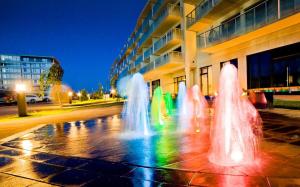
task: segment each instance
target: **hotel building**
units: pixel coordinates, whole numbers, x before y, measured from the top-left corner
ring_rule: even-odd
[[[287,92],[300,91],[300,0],[181,0],[149,0],[145,6],[137,22],[136,27],[113,64],[111,68],[110,78],[112,87],[122,77],[138,72],[142,73],[152,92],[158,85],[166,92],[177,93],[179,82],[184,81],[188,87],[198,83],[204,95],[214,95],[218,87],[220,71],[224,64],[230,63],[236,66],[241,84],[244,90]]]
[[[30,91],[36,91],[39,87],[39,79],[42,72],[48,71],[52,64],[53,63],[59,63],[56,59],[52,57],[39,56],[19,55],[0,55],[0,90],[5,90],[9,91],[14,89],[16,82],[23,81],[32,86]]]

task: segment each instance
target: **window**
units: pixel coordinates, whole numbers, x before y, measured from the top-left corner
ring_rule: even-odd
[[[153,94],[155,89],[160,86],[160,79],[158,80],[152,81],[152,94]]]
[[[180,82],[184,82],[186,85],[186,76],[181,76],[179,77],[175,77],[174,80],[174,93],[176,93],[177,95],[178,91]]]
[[[237,16],[241,15],[239,13],[229,18],[221,23],[221,27],[223,35],[223,36],[227,37],[231,37],[232,35],[237,34],[237,31],[239,31],[241,23],[240,25],[240,17]]]
[[[238,68],[238,59],[231,59],[231,60],[223,62],[220,63],[220,71],[222,69],[225,64],[229,64],[229,63],[233,65],[237,68]]]
[[[300,53],[298,50],[300,47],[300,43],[295,44],[279,48],[263,52],[247,56],[247,71],[248,89],[261,88],[275,87],[279,87],[300,86]]]
[[[200,68],[200,76],[201,86],[201,90],[203,94],[203,95],[208,96],[206,95],[211,95],[212,89],[212,66],[208,66]]]

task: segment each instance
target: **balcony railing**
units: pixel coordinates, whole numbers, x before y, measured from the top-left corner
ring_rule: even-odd
[[[167,43],[176,38],[180,38],[181,39],[182,37],[181,30],[176,28],[174,29],[173,29],[168,32],[163,36],[156,42],[154,44],[154,52],[155,52],[165,46]]]
[[[212,10],[221,0],[204,0],[203,2],[196,6],[196,8],[186,16],[187,28],[191,26],[201,19],[202,18]]]
[[[143,60],[143,55],[141,55],[138,57],[137,58],[135,62],[135,66],[138,66],[140,63],[141,65],[141,63]]]
[[[153,54],[153,50],[151,49],[153,49],[151,45],[144,53],[144,61],[149,58],[151,58],[149,57]]]
[[[229,40],[233,38],[255,30],[264,26],[272,23],[290,15],[300,12],[300,1],[296,0],[279,0],[281,1],[275,0],[267,0],[255,6],[234,18],[228,21],[197,36],[197,48],[203,48]]]
[[[178,62],[183,60],[181,52],[172,51],[172,52],[166,54],[157,58],[149,63],[144,65],[139,71],[139,72],[143,74],[155,69],[163,65],[168,63],[173,60]]]
[[[180,15],[180,6],[172,4],[168,4],[167,6],[157,19],[153,22],[147,32],[144,33],[140,40],[138,45],[140,46],[144,45],[143,44],[151,35],[158,27],[165,18],[169,15]]]
[[[148,64],[147,64],[142,67],[139,71],[141,74],[144,74],[154,69],[155,67],[153,62]]]
[[[155,68],[156,68],[165,64],[171,61],[171,60],[175,60],[179,61],[182,60],[182,53],[180,52],[173,51],[171,52],[161,56],[156,59],[155,59],[154,63],[155,61]]]

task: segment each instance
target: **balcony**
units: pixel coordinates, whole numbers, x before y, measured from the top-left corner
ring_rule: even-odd
[[[240,7],[246,1],[242,0],[236,0],[232,1],[224,0],[204,0],[199,4],[197,5],[195,9],[186,16],[186,23],[187,29],[198,32],[212,24],[214,21],[220,18],[225,15],[229,12]]]
[[[150,57],[153,53],[153,50],[151,49],[153,49],[151,45],[144,53],[144,62],[149,62],[150,61]]]
[[[247,10],[242,14],[228,21],[197,36],[197,47],[201,49],[201,51],[210,53],[230,47],[264,36],[271,33],[300,23],[300,2],[296,0],[287,1],[283,0],[267,0]]]
[[[148,63],[150,64],[146,64],[138,71],[142,74],[144,74],[154,69],[154,63]]]
[[[135,67],[136,67],[141,64],[141,63],[143,60],[143,55],[139,55],[141,56],[138,56],[135,62]]]
[[[150,46],[152,42],[152,37],[159,37],[171,27],[175,24],[179,22],[181,18],[181,15],[180,6],[174,5],[169,3],[161,13],[159,17],[155,20],[153,20],[153,22],[147,32],[144,33],[141,38],[138,45],[141,48]]]
[[[144,75],[145,79],[150,79],[161,74],[169,73],[173,71],[184,67],[184,61],[181,52],[171,51],[173,52],[168,53],[157,58],[149,63],[141,69]]]
[[[177,28],[173,29],[168,32],[163,36],[156,42],[154,44],[154,55],[160,55],[173,47],[180,44],[182,41],[182,34],[180,29],[175,29]]]

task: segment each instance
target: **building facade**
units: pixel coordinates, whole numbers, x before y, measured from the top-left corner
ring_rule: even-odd
[[[38,91],[39,84],[39,80],[41,73],[48,71],[52,64],[53,63],[59,63],[56,59],[52,57],[37,56],[21,55],[0,55],[0,90],[7,90],[9,91],[14,90],[16,82],[22,81],[29,85],[32,92]]]
[[[123,48],[119,56],[112,65],[110,77],[112,87],[122,77],[138,72],[142,73],[152,91],[159,85],[166,92],[177,93],[179,83],[184,81],[188,87],[199,84],[204,95],[214,95],[218,87],[220,71],[224,64],[231,63],[237,67],[240,81],[244,90],[288,92],[300,91],[300,0],[234,0],[149,0],[138,19],[136,27]]]

